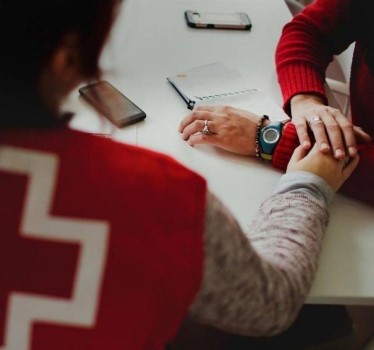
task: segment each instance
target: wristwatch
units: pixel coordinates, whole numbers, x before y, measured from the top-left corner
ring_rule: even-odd
[[[261,151],[260,155],[262,159],[268,160],[272,160],[273,154],[281,135],[284,124],[281,122],[272,122],[267,125],[261,129],[259,138]]]

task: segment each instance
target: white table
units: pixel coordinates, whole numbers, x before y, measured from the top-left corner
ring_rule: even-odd
[[[277,82],[274,60],[274,51],[283,26],[292,17],[282,0],[248,0],[244,1],[228,0],[206,0],[196,1],[174,0],[127,0],[120,14],[105,52],[102,63],[107,72],[104,76],[147,112],[147,118],[143,123],[118,131],[93,115],[92,110],[82,104],[77,105],[78,113],[73,126],[94,132],[112,132],[118,140],[137,144],[170,154],[207,178],[209,186],[233,212],[244,229],[255,214],[261,202],[272,192],[281,173],[254,159],[231,154],[207,146],[192,148],[182,141],[177,130],[179,122],[188,112],[185,104],[168,83],[165,78],[178,72],[205,64],[219,61],[240,71],[253,87],[264,89],[281,105],[281,98]],[[374,304],[374,209],[341,196],[337,195],[331,208],[331,221],[327,231],[317,276],[308,299],[309,303],[323,303]],[[205,30],[190,29],[186,26],[183,15],[186,9],[205,11],[243,11],[248,13],[253,24],[252,32]]]

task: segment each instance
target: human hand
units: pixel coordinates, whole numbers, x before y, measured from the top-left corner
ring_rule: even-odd
[[[357,142],[368,143],[371,141],[371,137],[360,128],[354,125],[344,116],[340,110],[324,105],[323,100],[317,95],[300,94],[295,96],[291,100],[291,108],[292,120],[295,125],[301,145],[306,149],[311,148],[311,141],[308,132],[308,126],[313,133],[314,137],[319,148],[324,153],[329,152],[331,147],[336,159],[343,159],[347,156],[354,157],[357,153]]]
[[[182,138],[187,141],[189,145],[193,146],[199,144],[208,144],[213,145],[228,151],[243,155],[255,156],[255,138],[257,123],[261,117],[251,112],[228,106],[214,106],[198,106],[180,122],[179,130],[182,134]],[[201,133],[205,125],[205,119],[207,121],[210,134],[205,134]]]
[[[349,177],[358,164],[359,156],[357,155],[351,158],[346,158],[342,160],[334,158],[331,152],[325,153],[320,152],[318,145],[316,143],[309,152],[308,150],[300,146],[296,148],[287,167],[287,172],[294,171],[306,171],[314,174],[324,179],[329,186],[336,192],[340,187]]]

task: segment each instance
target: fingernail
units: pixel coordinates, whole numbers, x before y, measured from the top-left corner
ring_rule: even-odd
[[[341,149],[337,149],[335,152],[335,156],[336,158],[340,158],[344,156],[344,153]]]
[[[304,147],[302,148],[309,149],[311,145],[310,142],[306,141],[304,141],[302,145]]]
[[[322,143],[320,147],[321,151],[328,151],[330,148],[328,144],[324,143]]]
[[[354,147],[349,147],[348,151],[349,151],[350,156],[355,156],[357,153],[357,149]]]

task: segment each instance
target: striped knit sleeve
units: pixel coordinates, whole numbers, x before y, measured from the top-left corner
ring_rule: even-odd
[[[262,204],[248,230],[248,234],[244,233],[235,219],[219,200],[210,193],[206,215],[205,238],[205,263],[202,287],[190,309],[191,315],[200,322],[234,333],[255,336],[270,336],[285,330],[294,321],[308,293],[316,271],[323,235],[328,219],[326,207],[334,193],[323,180],[308,173],[290,173],[282,176],[276,192]]]
[[[275,56],[278,79],[283,94],[284,102],[284,108],[289,114],[289,101],[295,94],[304,93],[316,94],[320,96],[327,102],[324,89],[325,72],[328,65],[333,60],[333,55],[337,55],[347,48],[353,40],[353,32],[349,22],[349,8],[350,0],[315,0],[312,4],[305,8],[306,9],[293,18],[284,28],[280,39],[278,43]]]
[[[325,93],[324,86],[325,76],[323,72],[317,70],[314,66],[308,63],[299,63],[301,62],[290,65],[286,65],[282,67],[278,66],[277,72],[279,85],[280,84],[284,102],[283,107],[288,115],[291,115],[290,106],[290,101],[292,97],[300,93],[314,94],[320,96],[327,105],[327,99]]]
[[[286,169],[289,161],[294,151],[299,145],[299,141],[296,130],[295,126],[291,121],[285,124],[283,130],[282,135],[275,149],[272,160],[272,165],[277,168],[282,170]]]

